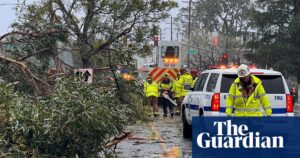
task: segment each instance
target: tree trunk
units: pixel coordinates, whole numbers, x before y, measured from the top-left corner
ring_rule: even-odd
[[[56,73],[61,73],[63,71],[61,62],[59,58],[59,56],[57,52],[56,45],[56,43],[52,43],[51,47],[52,49],[51,48],[51,53],[53,53],[52,57],[56,68]],[[56,15],[55,16],[55,11],[53,9],[53,0],[49,0],[49,8],[50,18],[50,22],[53,23],[57,22]],[[54,28],[52,28],[52,31],[54,31]]]
[[[111,71],[112,71],[114,78],[115,83],[118,91],[120,91],[120,86],[119,86],[117,78],[115,72],[114,72],[111,60],[111,51],[108,51],[109,59],[109,66]]]
[[[91,66],[91,62],[89,61],[91,61],[90,57],[86,56],[85,56],[81,58],[82,62],[82,66],[85,68],[87,68]]]

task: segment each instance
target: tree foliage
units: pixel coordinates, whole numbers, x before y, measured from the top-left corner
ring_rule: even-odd
[[[233,59],[233,61],[242,53],[245,48],[245,41],[244,37],[248,36],[249,23],[250,21],[248,15],[253,5],[251,0],[198,0],[192,2],[191,7],[191,12],[190,23],[191,27],[190,36],[190,44],[194,46],[215,51],[215,53],[205,51],[201,51],[202,57],[202,62],[209,62],[209,64],[215,64],[217,58],[224,53],[230,54]],[[181,10],[181,21],[185,23],[183,24],[184,32],[184,37],[187,39],[189,29],[188,23],[188,19],[189,9],[190,8],[186,7]],[[217,32],[219,37],[219,43],[218,47],[214,47],[212,40],[213,32]]]
[[[298,76],[299,80],[299,67],[297,66],[300,61],[299,54],[299,36],[300,27],[299,18],[300,14],[299,9],[300,5],[298,1],[294,0],[279,1],[265,0],[259,0],[256,4],[256,8],[252,11],[251,15],[253,23],[252,22],[252,27],[257,29],[257,33],[251,42],[256,49],[256,52],[253,54],[248,54],[248,58],[258,64],[264,67],[272,67],[282,72],[286,75],[294,76]]]
[[[70,48],[78,48],[78,54],[84,66],[91,66],[92,64],[91,60],[94,55],[115,48],[119,48],[121,46],[125,53],[142,51],[140,38],[139,38],[137,33],[141,33],[140,30],[143,30],[143,36],[145,37],[150,34],[150,26],[167,16],[167,11],[175,6],[176,3],[169,1],[163,1],[151,0],[147,1],[141,0],[84,0],[69,1],[55,0],[50,0],[46,1],[42,1],[27,8],[23,15],[21,13],[21,19],[28,20],[28,18],[32,18],[36,21],[44,24],[48,22],[53,22],[60,26],[64,26],[69,33]],[[130,44],[124,44],[122,38],[129,35]],[[37,14],[40,18],[35,18]],[[32,8],[37,8],[37,10],[30,9]]]
[[[137,54],[146,54],[151,51],[151,47],[142,42],[144,38],[157,32],[156,23],[167,16],[167,12],[177,4],[172,1],[142,0],[125,1],[117,0],[76,0],[72,1],[52,0],[47,0],[28,5],[24,3],[18,9],[19,17],[17,22],[12,25],[14,31],[0,36],[0,66],[1,76],[3,80],[16,83],[12,84],[0,84],[0,157],[73,157],[77,155],[81,157],[92,157],[102,150],[108,138],[120,132],[124,126],[138,118],[143,117],[143,99],[142,86],[138,80],[130,81],[122,80],[115,72],[119,65],[133,65],[132,55]],[[105,77],[102,77],[91,85],[86,85],[83,81],[63,78],[69,74],[74,74],[69,69],[63,69],[63,65],[68,65],[57,56],[61,53],[66,51],[71,52],[79,62],[78,66],[97,68],[104,66],[109,66],[109,73],[99,73]],[[52,61],[55,67],[56,75],[50,75],[49,69],[52,68]]]
[[[176,3],[172,1],[142,0],[77,0],[73,1],[53,0],[41,1],[37,1],[32,4],[27,5],[26,3],[17,8],[18,16],[18,21],[11,25],[14,31],[0,37],[0,44],[3,50],[9,53],[11,59],[24,63],[26,68],[30,70],[27,74],[27,83],[24,83],[24,87],[31,87],[38,96],[43,92],[47,92],[49,80],[47,74],[47,70],[54,67],[50,66],[53,60],[55,70],[59,73],[64,72],[62,65],[67,65],[57,56],[63,52],[71,52],[75,58],[75,65],[79,67],[98,67],[109,66],[114,72],[118,65],[129,64],[133,64],[133,54],[145,54],[150,53],[152,48],[143,42],[145,37],[152,36],[157,30],[156,25],[159,20],[166,18],[170,9],[176,6]],[[24,76],[23,68],[11,60],[0,58],[6,64],[14,65],[17,76],[21,82],[22,75]],[[12,77],[7,73],[5,79],[12,81]],[[45,91],[42,87],[47,87]],[[5,65],[2,70],[4,72]]]
[[[32,156],[36,157],[40,156],[47,157],[74,157],[77,155],[80,157],[89,157],[94,156],[99,152],[103,150],[104,145],[110,137],[120,133],[124,126],[139,113],[141,109],[137,109],[139,106],[138,101],[133,104],[123,104],[116,98],[118,94],[113,90],[108,90],[98,89],[94,86],[86,85],[81,80],[77,81],[69,80],[59,80],[52,93],[45,97],[41,97],[36,99],[29,98],[22,94],[14,92],[13,88],[14,84],[9,84],[1,83],[0,86],[0,144],[0,157],[27,157]]]

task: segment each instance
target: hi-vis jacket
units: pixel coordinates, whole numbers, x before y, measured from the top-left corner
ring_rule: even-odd
[[[230,88],[229,93],[226,99],[226,113],[227,115],[231,115],[233,111],[233,107],[234,109],[234,116],[252,116],[254,117],[259,116],[263,116],[262,112],[260,110],[260,103],[262,103],[262,106],[265,111],[266,115],[269,116],[272,114],[272,110],[270,104],[270,102],[262,84],[261,80],[253,75],[250,75],[250,79],[252,83],[253,86],[253,90],[251,94],[248,94],[251,96],[243,96],[243,87],[241,82],[239,78],[235,79],[233,83]]]
[[[179,80],[177,81],[178,83],[179,88],[181,89],[181,93],[180,96],[185,96],[190,90],[192,86],[193,80],[193,79],[190,73],[186,73],[182,75],[181,75]]]
[[[144,83],[144,92],[147,98],[148,97],[153,96],[158,97],[159,95],[159,88],[158,84],[154,81],[153,80],[151,84],[146,81]]]
[[[178,79],[177,79],[173,82],[172,86],[172,90],[170,91],[174,92],[174,97],[176,98],[180,97],[181,93],[181,86],[178,82]]]
[[[160,87],[162,91],[170,91],[172,87],[172,82],[168,83],[170,84],[162,83],[161,82]]]

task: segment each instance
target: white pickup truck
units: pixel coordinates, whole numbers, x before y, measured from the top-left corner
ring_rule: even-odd
[[[226,116],[225,112],[226,108],[226,97],[228,94],[229,89],[234,80],[237,78],[237,69],[215,69],[211,70],[207,70],[201,73],[196,82],[193,91],[189,92],[185,97],[183,101],[182,108],[183,135],[186,138],[190,138],[192,134],[192,117],[197,116]],[[271,103],[272,111],[272,116],[294,116],[293,109],[293,102],[286,82],[283,76],[280,72],[276,71],[260,69],[250,69],[250,73],[260,78]]]

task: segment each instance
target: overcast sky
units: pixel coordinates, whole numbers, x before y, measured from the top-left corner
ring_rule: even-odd
[[[16,18],[16,14],[14,8],[15,8],[17,3],[18,3],[18,0],[0,0],[0,36],[12,30],[10,27],[11,23],[13,23]],[[170,22],[170,18],[164,22],[161,23],[162,33],[165,41],[166,40],[170,40]],[[177,8],[172,10],[171,10],[170,14],[174,17],[176,17],[179,11],[179,9]],[[180,0],[175,0],[179,3],[179,7],[186,6],[188,5]],[[173,29],[173,40],[176,40],[176,36],[177,32],[176,33],[174,26]],[[35,0],[33,0],[27,0],[27,2],[31,2]],[[169,28],[169,29],[165,29],[165,28]]]
[[[9,28],[10,24],[13,22],[16,16],[15,11],[13,8],[16,7],[17,0],[0,0],[0,36],[12,30],[10,29]]]

